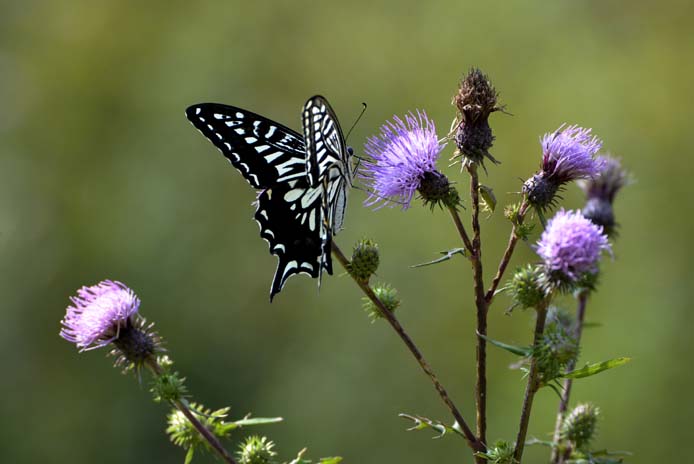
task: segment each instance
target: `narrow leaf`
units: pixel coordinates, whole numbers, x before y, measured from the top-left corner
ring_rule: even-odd
[[[251,418],[246,416],[246,418],[239,420],[233,422],[238,426],[245,426],[262,425],[276,423],[284,421],[282,417],[267,418],[257,417]]]
[[[443,437],[446,433],[451,432],[461,435],[463,435],[459,430],[454,427],[446,425],[439,421],[430,419],[422,416],[415,416],[403,413],[398,416],[410,420],[415,424],[412,427],[407,429],[408,431],[425,429],[430,428],[438,432],[438,435],[432,438],[437,439]]]
[[[512,353],[516,355],[526,357],[530,355],[533,350],[529,347],[520,347],[504,343],[490,338],[477,332],[477,335],[492,344],[496,346]]]
[[[436,259],[432,261],[414,265],[410,266],[413,268],[417,268],[440,263],[448,260],[452,258],[456,254],[461,254],[462,256],[466,256],[466,250],[463,248],[456,248],[449,250],[440,252],[440,254],[445,255],[440,258]]]
[[[606,370],[621,366],[631,361],[631,358],[625,357],[621,357],[599,363],[589,364],[580,369],[574,370],[563,374],[562,377],[574,379],[583,378],[595,375]]]

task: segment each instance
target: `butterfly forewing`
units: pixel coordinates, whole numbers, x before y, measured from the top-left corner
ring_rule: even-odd
[[[201,133],[213,143],[254,188],[268,188],[278,183],[303,178],[306,174],[305,162],[306,150],[304,142],[300,134],[282,125],[246,110],[230,106],[211,103],[190,106],[186,111],[186,116]]]
[[[343,135],[335,113],[325,98],[321,96],[314,96],[307,101],[302,112],[302,119],[306,151],[306,169],[309,185],[318,185],[332,166],[339,165],[347,165],[349,157]],[[348,175],[352,176],[350,171]]]

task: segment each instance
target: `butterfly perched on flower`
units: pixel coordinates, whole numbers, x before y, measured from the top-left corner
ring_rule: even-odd
[[[230,162],[259,193],[257,200],[255,218],[259,225],[261,237],[268,241],[271,254],[278,256],[279,260],[271,287],[270,300],[282,289],[290,275],[304,273],[320,280],[323,270],[332,275],[331,244],[332,236],[342,229],[348,190],[352,184],[351,156],[353,151],[347,146],[335,113],[323,96],[313,96],[307,100],[302,110],[303,136],[287,127],[244,109],[215,103],[196,104],[187,108],[186,115],[190,122],[221,151]]]

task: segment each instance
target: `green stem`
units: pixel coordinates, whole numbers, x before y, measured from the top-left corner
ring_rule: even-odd
[[[564,379],[563,390],[558,410],[553,438],[554,447],[552,451],[552,458],[551,462],[554,464],[559,464],[563,463],[566,457],[562,455],[558,446],[560,439],[561,428],[569,403],[572,385],[572,379]],[[580,292],[578,296],[577,317],[575,332],[576,343],[580,344],[585,315],[587,300],[589,292],[584,290]],[[571,371],[575,368],[577,360],[574,358],[567,364],[566,371]]]
[[[475,452],[483,452],[484,446],[479,442],[450,398],[447,392],[436,376],[432,369],[426,361],[418,348],[401,325],[395,316],[392,311],[388,310],[381,301],[375,294],[369,284],[352,276],[354,280],[365,294],[378,309],[380,314],[391,326],[405,344],[422,369],[432,382],[439,395],[455,419],[469,447]],[[334,241],[332,243],[332,253],[349,274],[349,261]]]
[[[195,428],[205,441],[207,441],[212,448],[219,456],[224,461],[229,464],[237,464],[237,462],[227,451],[221,444],[217,438],[199,421],[184,401],[179,400],[177,401],[172,401],[172,405],[182,413]],[[146,365],[156,376],[160,376],[163,372],[161,367],[153,357],[151,357],[146,360]]]
[[[506,249],[498,267],[497,272],[492,281],[492,283],[485,296],[488,305],[490,305],[494,297],[497,288],[510,261],[520,236],[518,234],[518,229],[523,223],[526,213],[530,206],[526,199],[524,199],[519,209],[519,211],[516,224],[514,224]]]
[[[529,424],[534,397],[540,386],[539,374],[536,356],[532,356],[521,414],[519,429],[515,445],[514,458],[517,463],[521,462]],[[548,303],[544,302],[536,309],[537,316],[534,335],[533,347],[537,347],[542,342],[547,312]]]

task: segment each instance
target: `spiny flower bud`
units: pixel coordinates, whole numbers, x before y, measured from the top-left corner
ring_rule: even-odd
[[[600,409],[591,404],[586,403],[577,405],[572,411],[564,420],[561,431],[561,438],[570,442],[575,449],[583,450],[590,442],[595,435]]]
[[[167,417],[167,422],[168,426],[166,431],[172,443],[187,450],[191,448],[197,448],[201,446],[208,450],[211,449],[209,442],[204,440],[196,428],[180,410],[173,408]],[[234,427],[230,427],[228,422],[225,421],[229,411],[228,407],[216,410],[207,409],[204,405],[193,402],[189,404],[190,410],[193,415],[200,423],[214,435],[220,438],[225,438]]]
[[[585,180],[579,184],[586,193],[587,202],[582,212],[584,216],[597,225],[602,226],[607,234],[612,237],[616,235],[616,225],[613,207],[613,203],[616,195],[620,189],[629,183],[629,175],[627,171],[622,168],[619,160],[609,156],[599,156],[598,158],[602,163],[602,167],[598,175],[591,179]]]
[[[490,447],[489,447],[485,453],[478,453],[475,455],[484,458],[489,464],[516,464],[517,462],[514,458],[515,447],[510,443],[503,440],[498,440]]]
[[[492,85],[488,77],[478,69],[472,69],[462,81],[456,94],[453,98],[453,103],[458,110],[461,120],[457,127],[455,139],[458,152],[463,158],[463,162],[480,163],[487,157],[493,162],[498,163],[490,154],[488,150],[493,146],[494,136],[488,122],[488,118],[491,113],[502,109],[497,104],[498,93]]]
[[[350,274],[355,278],[363,282],[367,282],[376,271],[380,262],[378,245],[374,242],[368,239],[363,239],[356,244],[353,250],[352,259],[349,268]]]
[[[240,444],[238,454],[239,464],[269,464],[273,461],[273,457],[278,454],[273,449],[276,444],[265,437],[254,436],[249,437],[243,442]]]
[[[185,385],[185,378],[181,377],[179,373],[172,370],[171,368],[173,364],[167,356],[161,356],[157,358],[157,363],[163,371],[160,374],[154,377],[150,390],[153,395],[155,402],[173,402],[181,400],[186,396],[188,391]]]
[[[523,309],[532,308],[536,307],[546,298],[546,294],[540,282],[541,269],[531,264],[528,264],[523,267],[518,268],[514,274],[511,280],[506,287],[510,293],[513,300],[513,307],[519,306]]]
[[[437,171],[427,172],[422,176],[418,190],[423,200],[425,205],[429,205],[432,209],[437,205],[444,207],[457,207],[460,203],[460,198],[458,192],[450,183],[446,176]]]
[[[399,301],[397,290],[387,284],[378,284],[373,287],[373,292],[389,312],[393,312],[400,304],[400,299]],[[368,298],[364,297],[363,299],[364,303],[363,307],[373,322],[377,319],[383,317],[378,307]]]

